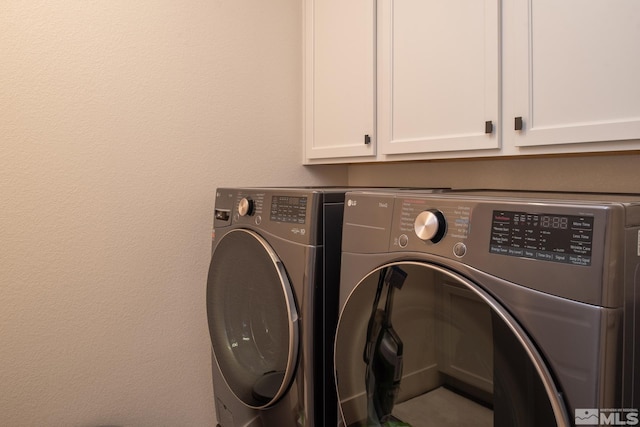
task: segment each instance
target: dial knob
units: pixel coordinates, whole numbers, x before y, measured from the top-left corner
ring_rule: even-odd
[[[241,199],[238,205],[238,212],[240,216],[243,216],[252,215],[254,210],[254,203],[252,199],[248,197],[246,197]]]
[[[437,210],[432,209],[421,212],[416,218],[414,222],[414,229],[417,236],[421,239],[425,241],[431,240],[434,244],[441,240],[445,233],[446,229],[446,222],[443,214]]]

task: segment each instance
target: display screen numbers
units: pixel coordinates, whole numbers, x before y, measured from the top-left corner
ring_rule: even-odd
[[[568,228],[568,217],[564,216],[552,216],[544,215],[540,217],[540,224],[542,228],[546,228],[559,229],[564,230]]]

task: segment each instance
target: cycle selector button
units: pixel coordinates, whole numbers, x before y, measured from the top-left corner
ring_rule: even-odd
[[[254,202],[251,198],[247,197],[241,199],[238,205],[238,212],[240,216],[251,216],[254,212]]]
[[[415,219],[414,224],[414,230],[417,237],[424,241],[430,241],[437,244],[444,236],[446,231],[446,221],[444,215],[440,211],[433,209],[422,211]]]

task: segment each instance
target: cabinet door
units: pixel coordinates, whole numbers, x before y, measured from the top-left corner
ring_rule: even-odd
[[[499,0],[383,0],[380,14],[379,109],[379,149],[384,154],[449,151],[499,148],[498,122],[499,118]]]
[[[305,160],[375,155],[375,96],[376,0],[305,0],[305,109],[304,116]]]
[[[519,147],[633,139],[640,137],[640,2],[636,0],[534,0],[513,1],[513,10],[505,21],[511,24],[505,31],[505,143]],[[515,130],[516,117],[520,117],[520,130]]]

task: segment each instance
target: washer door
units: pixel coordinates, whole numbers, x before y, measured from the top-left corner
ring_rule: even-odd
[[[298,356],[299,340],[298,315],[292,289],[283,265],[267,242],[257,234],[249,230],[237,229],[228,233],[221,238],[212,255],[208,278],[207,295],[207,308],[209,331],[215,360],[228,386],[238,399],[251,408],[262,409],[275,403],[287,390],[292,380]]]
[[[338,397],[345,426],[362,426],[398,425],[398,420],[413,426],[534,427],[570,427],[565,406],[541,355],[514,318],[490,295],[479,286],[456,273],[435,265],[408,261],[387,265],[370,273],[352,291],[342,309],[336,334],[335,363]],[[388,282],[397,285],[391,294],[383,277],[392,277]],[[388,274],[392,268],[400,268],[402,273]],[[397,279],[406,274],[404,281]]]

